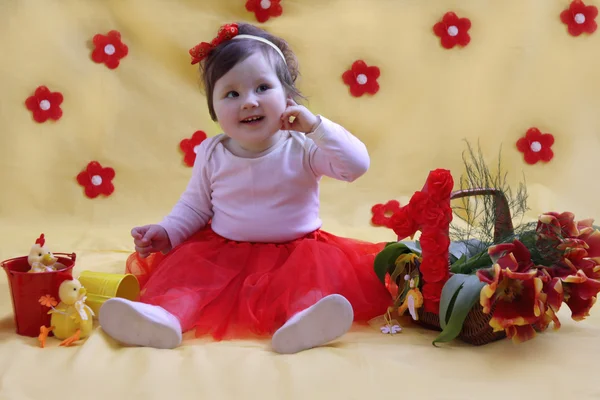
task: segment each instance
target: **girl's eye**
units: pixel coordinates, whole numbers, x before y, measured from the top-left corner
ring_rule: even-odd
[[[231,91],[227,93],[226,96],[228,98],[238,97],[238,93],[234,91]]]
[[[269,86],[265,84],[261,85],[260,85],[257,90],[259,92],[263,92],[268,90],[269,88]]]

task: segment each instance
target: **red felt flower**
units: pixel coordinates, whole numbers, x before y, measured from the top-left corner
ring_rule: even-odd
[[[77,175],[77,180],[80,185],[84,187],[86,196],[90,198],[95,198],[101,194],[107,196],[111,195],[114,191],[114,187],[111,180],[115,177],[115,170],[109,167],[102,167],[100,163],[96,161],[92,161],[87,165],[86,169],[81,172]]]
[[[92,55],[92,59],[97,63],[104,63],[108,68],[113,69],[117,68],[120,62],[120,59],[124,58],[128,53],[128,47],[121,40],[121,36],[118,31],[112,30],[107,35],[97,34],[93,37],[93,42],[95,46]]]
[[[61,118],[62,114],[62,110],[60,106],[63,101],[63,95],[59,92],[52,92],[45,86],[39,86],[33,95],[27,98],[25,103],[27,108],[32,112],[34,120],[40,123],[42,123],[49,119],[57,120]]]
[[[398,241],[408,237],[413,237],[416,232],[419,228],[417,222],[411,214],[411,210],[409,206],[403,207],[392,215],[388,228],[390,228],[395,232],[398,237]]]
[[[350,87],[350,92],[352,96],[359,97],[366,93],[373,94],[377,93],[379,89],[379,85],[377,80],[380,75],[380,71],[378,67],[374,66],[369,66],[362,60],[356,60],[353,64],[350,70],[345,71],[342,76],[344,83]]]
[[[457,45],[464,46],[468,45],[470,41],[470,37],[468,31],[471,26],[470,20],[466,18],[460,18],[453,12],[448,12],[443,16],[442,20],[434,25],[433,30],[436,35],[441,38],[441,43],[444,48],[450,49]]]
[[[391,227],[390,225],[393,215],[401,210],[400,203],[396,200],[391,200],[384,204],[377,204],[372,207],[371,211],[373,215],[371,221],[373,225],[387,227]]]
[[[277,17],[282,15],[282,8],[280,4],[280,0],[247,0],[246,5],[246,9],[251,12],[254,12],[257,21],[262,23],[267,21],[271,17]]]
[[[519,139],[516,144],[519,151],[523,153],[525,161],[529,164],[535,164],[539,161],[549,162],[553,158],[554,154],[551,148],[554,143],[554,138],[552,134],[542,134],[538,128],[533,127],[528,130],[525,136]]]
[[[585,32],[590,34],[596,31],[597,27],[595,20],[598,14],[598,9],[594,6],[587,6],[580,0],[575,0],[571,2],[569,9],[563,11],[560,15],[561,21],[568,26],[568,32],[573,36],[578,36]]]
[[[207,137],[206,133],[199,130],[194,133],[191,138],[183,139],[180,143],[180,148],[184,153],[184,163],[190,167],[193,167],[198,149],[198,147]]]

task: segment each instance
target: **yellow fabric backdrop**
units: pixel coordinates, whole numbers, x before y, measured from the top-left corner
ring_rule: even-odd
[[[369,226],[371,205],[396,198],[403,202],[421,187],[430,168],[449,168],[457,178],[462,172],[463,137],[480,146],[491,164],[496,164],[500,145],[513,182],[525,175],[530,193],[530,218],[545,210],[571,210],[580,218],[600,216],[595,161],[599,148],[600,33],[573,38],[558,17],[568,0],[509,0],[492,2],[477,0],[283,0],[284,14],[263,24],[267,29],[286,38],[297,52],[303,74],[299,84],[312,110],[346,126],[369,146],[373,165],[365,177],[350,185],[326,179],[322,186],[322,217],[329,232],[376,241],[394,239],[391,231]],[[43,231],[52,250],[78,253],[76,274],[85,269],[121,273],[126,256],[133,248],[129,233],[133,225],[156,222],[169,211],[185,186],[192,170],[183,166],[178,141],[201,129],[211,136],[220,132],[208,115],[195,68],[189,64],[188,49],[199,41],[212,39],[221,23],[243,20],[255,22],[253,14],[244,11],[244,0],[105,0],[5,0],[0,3],[0,125],[0,259],[26,255],[34,239]],[[488,398],[596,398],[600,395],[595,372],[600,324],[598,313],[582,323],[571,322],[566,306],[560,313],[563,328],[516,347],[507,340],[478,349],[456,343],[439,349],[430,346],[434,333],[413,327],[392,338],[361,327],[331,346],[292,356],[275,356],[264,341],[221,342],[187,339],[181,348],[171,351],[120,348],[98,329],[83,346],[59,349],[51,338],[48,349],[38,349],[36,340],[15,335],[7,280],[0,278],[0,399],[131,398],[160,399],[169,394],[179,398],[365,399],[393,396],[445,399]],[[549,164],[525,165],[514,144],[532,125],[555,135],[554,158]],[[92,36],[114,29],[120,31],[130,53],[115,71],[90,61]],[[23,103],[39,84],[64,93],[63,118],[57,122],[35,123]],[[447,10],[472,20],[470,46],[444,51],[431,28]],[[358,58],[381,68],[380,91],[375,96],[351,97],[340,76]],[[92,159],[116,170],[114,195],[87,199],[74,178]]]

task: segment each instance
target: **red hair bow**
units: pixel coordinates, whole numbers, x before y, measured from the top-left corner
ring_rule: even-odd
[[[226,24],[220,27],[217,35],[210,43],[202,42],[189,50],[189,52],[192,58],[191,64],[195,64],[201,61],[207,56],[209,52],[223,42],[230,40],[234,37],[238,35],[238,25],[235,23],[231,24]]]

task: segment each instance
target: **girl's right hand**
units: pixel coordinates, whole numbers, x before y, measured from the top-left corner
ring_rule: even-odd
[[[134,239],[135,249],[143,259],[155,252],[168,252],[171,248],[169,237],[165,229],[159,225],[145,225],[147,226],[136,227],[132,229],[131,234]]]

